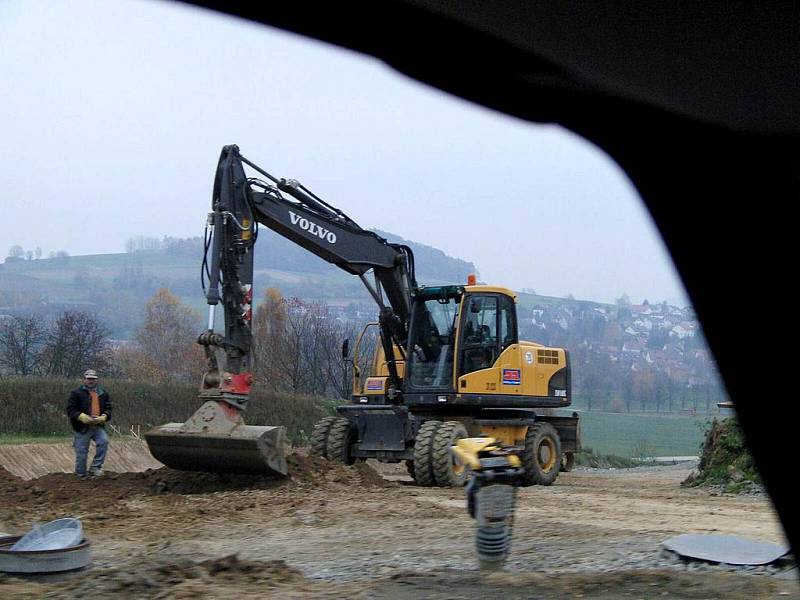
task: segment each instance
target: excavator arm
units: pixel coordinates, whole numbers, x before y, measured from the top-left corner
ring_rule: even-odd
[[[252,376],[250,368],[252,335],[253,257],[260,223],[330,263],[360,278],[379,307],[381,337],[390,375],[390,399],[400,400],[400,383],[396,363],[395,348],[405,348],[408,337],[412,292],[416,286],[413,252],[407,246],[390,243],[373,232],[365,230],[341,211],[330,205],[295,180],[277,179],[241,155],[236,145],[222,148],[213,189],[212,210],[208,218],[202,273],[207,302],[209,306],[207,328],[197,339],[204,346],[208,364],[198,397],[206,401],[187,422],[163,425],[148,432],[146,438],[152,454],[169,466],[183,470],[269,472],[286,473],[282,427],[256,427],[244,425],[241,415],[249,398]],[[221,303],[224,314],[224,333],[215,331],[216,309]],[[263,177],[247,177],[245,164]]]
[[[277,179],[241,155],[236,145],[223,147],[218,165],[214,188],[213,211],[208,218],[212,224],[210,278],[206,294],[209,307],[209,328],[199,339],[207,348],[222,347],[228,359],[226,374],[219,381],[213,367],[207,378],[210,388],[222,381],[221,393],[229,395],[231,390],[225,386],[226,378],[245,380],[251,335],[250,326],[252,297],[253,253],[259,223],[267,227],[319,257],[360,278],[380,308],[381,335],[388,360],[391,381],[395,390],[399,389],[399,379],[395,365],[394,347],[404,348],[407,342],[412,289],[416,286],[413,254],[407,246],[390,243],[373,232],[365,230],[341,211],[328,204],[295,180]],[[225,310],[225,338],[213,332],[214,308],[221,299]],[[245,176],[244,165],[248,165],[264,178]],[[367,277],[371,270],[374,280]]]

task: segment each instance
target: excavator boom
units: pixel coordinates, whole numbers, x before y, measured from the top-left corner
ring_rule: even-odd
[[[376,234],[364,229],[342,212],[319,198],[296,180],[277,179],[241,155],[236,145],[223,147],[218,164],[213,190],[212,207],[208,220],[203,271],[208,277],[208,286],[204,285],[209,311],[207,328],[197,340],[205,349],[208,366],[198,396],[205,403],[185,422],[162,425],[146,433],[146,440],[153,456],[166,465],[181,470],[286,474],[285,445],[285,428],[278,426],[246,426],[241,416],[248,402],[253,378],[250,369],[253,269],[253,259],[259,224],[266,226],[323,259],[360,278],[380,308],[381,339],[386,355],[393,390],[399,396],[400,380],[395,363],[394,349],[406,346],[411,310],[411,293],[416,286],[413,255],[409,247],[390,243]],[[224,333],[215,332],[216,308],[221,302],[224,313]],[[247,165],[265,178],[247,177],[243,165]],[[371,270],[374,280],[367,278]]]

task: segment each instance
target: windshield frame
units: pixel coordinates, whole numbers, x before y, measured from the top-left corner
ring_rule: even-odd
[[[404,385],[406,391],[436,393],[455,392],[454,376],[458,342],[458,334],[462,302],[464,295],[463,286],[446,286],[444,287],[423,289],[415,296],[412,309],[407,351],[407,358]],[[420,369],[424,369],[428,362],[420,360],[421,348],[417,342],[422,334],[420,321],[421,311],[425,310],[431,302],[442,304],[447,304],[454,307],[449,333],[450,342],[440,347],[451,356],[448,361],[445,354],[445,363],[440,369],[445,369],[436,376],[440,383],[432,385],[425,385],[415,380],[415,375],[419,377]]]

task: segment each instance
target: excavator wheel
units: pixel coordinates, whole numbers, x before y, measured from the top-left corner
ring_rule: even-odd
[[[336,418],[331,426],[327,437],[326,456],[329,460],[340,462],[346,465],[351,465],[355,462],[355,458],[352,454],[351,448],[354,437],[355,431],[350,421],[345,418]]]
[[[466,429],[459,421],[449,421],[442,424],[435,434],[432,447],[432,468],[436,484],[441,487],[461,487],[466,484],[467,470],[465,466],[452,451],[452,446],[456,444],[457,440],[468,437]]]
[[[561,468],[561,448],[560,439],[555,429],[550,423],[540,422],[533,425],[527,431],[522,459],[525,472],[523,476],[523,485],[543,485],[548,486],[553,484]]]
[[[426,421],[421,426],[416,436],[414,450],[414,478],[417,484],[421,486],[431,486],[435,484],[432,460],[432,451],[435,436],[442,423],[438,421]]]
[[[407,472],[411,477],[412,479],[416,480],[415,473],[415,468],[414,461],[412,460],[406,460],[405,463],[406,468]]]
[[[329,416],[322,419],[315,424],[312,431],[310,444],[311,448],[311,454],[327,458],[327,443],[329,434],[332,426],[338,417]]]

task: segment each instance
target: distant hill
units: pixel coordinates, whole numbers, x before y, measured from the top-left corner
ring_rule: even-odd
[[[284,271],[291,273],[339,275],[342,271],[268,228],[260,228],[256,245],[255,266],[256,270]],[[439,249],[403,238],[392,233],[373,229],[374,232],[391,242],[408,245],[414,253],[416,260],[417,277],[420,283],[431,284],[466,281],[466,274],[476,272],[476,266],[470,262],[449,256]],[[182,256],[189,260],[200,261],[203,249],[203,240],[198,237],[185,239],[166,239],[164,250],[175,256]],[[351,280],[350,275],[344,274]]]
[[[477,272],[476,266],[471,262],[448,256],[441,250],[434,247],[407,240],[397,235],[373,228],[373,231],[390,242],[409,246],[414,253],[418,283],[423,284],[450,283],[465,283],[468,274]]]
[[[140,320],[144,304],[159,287],[167,287],[187,304],[201,313],[206,311],[200,281],[203,246],[202,237],[189,238],[164,238],[160,248],[129,253],[71,256],[35,260],[9,259],[0,265],[0,313],[41,312],[51,314],[67,309],[89,310],[98,314],[110,327],[114,336],[128,337]],[[370,298],[359,279],[326,262],[268,229],[261,228],[256,246],[254,285],[258,299],[267,287],[278,287],[286,297],[295,296],[310,300],[322,300],[331,304],[372,303]],[[418,281],[424,284],[450,283],[466,281],[466,273],[477,271],[473,263],[449,256],[435,248],[404,239],[387,232],[376,232],[390,241],[409,245],[415,253]]]

